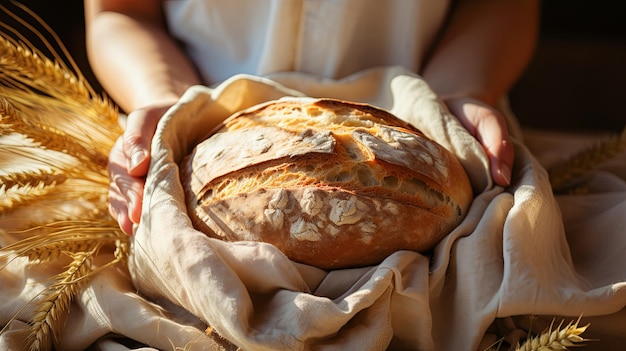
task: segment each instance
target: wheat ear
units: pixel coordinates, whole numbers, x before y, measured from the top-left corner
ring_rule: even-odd
[[[57,339],[60,331],[59,321],[63,314],[69,310],[69,306],[72,300],[86,281],[85,277],[91,272],[93,256],[97,249],[95,246],[91,251],[67,253],[73,260],[67,269],[56,277],[56,281],[48,288],[44,292],[44,298],[37,304],[38,308],[30,322],[30,332],[26,341],[28,350],[33,351],[47,351],[52,349],[53,341]]]
[[[38,37],[54,58],[50,59],[38,50],[23,34],[1,22],[0,27],[9,33],[0,32],[0,94],[4,97],[0,107],[0,135],[15,132],[21,133],[40,143],[44,147],[54,150],[61,150],[84,161],[86,166],[104,168],[108,157],[108,153],[121,130],[118,121],[118,112],[116,106],[104,95],[97,94],[86,80],[58,37],[47,24],[24,6],[13,3],[27,13],[53,37],[65,56],[59,55],[42,34],[31,25],[0,4],[0,9],[9,15]],[[64,57],[70,64],[65,64]]]
[[[91,241],[85,251],[77,251],[65,252],[72,260],[67,269],[54,278],[54,283],[42,292],[43,298],[37,304],[37,309],[29,322],[30,326],[30,331],[26,340],[28,351],[47,351],[53,349],[53,342],[57,340],[62,327],[61,320],[63,316],[69,314],[69,305],[87,283],[89,278],[99,270],[125,260],[128,255],[128,242],[117,239],[115,243],[115,259],[98,268],[93,266],[93,260],[99,250],[106,243],[102,241]]]
[[[620,134],[610,137],[596,144],[577,153],[561,164],[554,167],[549,170],[550,181],[555,193],[560,193],[565,191],[579,178],[602,163],[614,157],[620,153],[626,150],[626,126]]]
[[[4,11],[38,36],[51,52],[55,60],[48,59],[30,43],[20,32],[0,22],[0,27],[10,33],[0,32],[0,136],[19,135],[32,142],[28,145],[9,145],[6,138],[0,141],[0,168],[0,214],[5,215],[22,210],[25,206],[48,205],[67,200],[74,203],[91,201],[102,210],[106,210],[106,197],[99,196],[108,192],[108,178],[106,170],[108,154],[121,131],[117,118],[117,109],[109,100],[96,94],[84,78],[56,35],[43,21],[22,5],[14,4],[29,14],[52,35],[72,66],[67,66],[62,58],[36,29],[0,4],[0,10]],[[3,160],[11,166],[3,169]],[[10,220],[17,221],[17,215]],[[51,221],[60,217],[50,217]],[[25,166],[21,170],[18,165]]]
[[[28,171],[4,175],[0,175],[0,192],[3,196],[0,199],[0,214],[6,211],[4,210],[14,206],[19,202],[26,202],[30,199],[35,199],[46,194],[58,184],[63,183],[66,179],[65,175],[54,172],[50,172],[45,170]]]
[[[29,87],[60,100],[68,99],[88,105],[99,110],[99,113],[112,119],[116,119],[117,112],[107,97],[98,95],[87,82],[77,65],[55,32],[38,16],[24,5],[14,2],[13,4],[29,15],[33,19],[51,36],[62,52],[62,55],[58,53],[40,31],[36,29],[29,23],[0,4],[0,10],[6,13],[38,37],[51,54],[54,60],[49,59],[42,53],[23,35],[15,29],[3,23],[0,24],[3,29],[12,34],[16,39],[4,33],[0,33],[2,44],[0,48],[0,55],[3,69],[0,74],[6,85],[17,87],[22,90],[33,90],[27,88]],[[63,57],[69,62],[70,67],[64,63]]]
[[[586,331],[590,324],[583,326],[579,326],[582,315],[575,321],[570,321],[564,328],[562,319],[556,328],[554,328],[554,318],[549,328],[540,334],[534,335],[530,334],[520,346],[519,341],[514,349],[516,351],[546,351],[567,350],[569,347],[582,346],[581,342],[590,341],[580,336]],[[500,351],[505,343],[504,337],[500,339],[483,351]],[[513,348],[507,348],[508,351]]]
[[[94,164],[88,167],[81,161],[70,155],[42,148],[34,145],[0,142],[0,215],[7,214],[21,209],[45,206],[50,206],[50,214],[65,207],[55,207],[53,203],[62,204],[78,203],[89,201],[94,203],[102,202],[101,207],[106,208],[106,195],[108,191],[109,180],[103,165],[98,166]],[[48,221],[56,217],[50,216]],[[23,213],[28,216],[28,211]]]
[[[0,258],[18,257],[23,256],[28,257],[32,263],[50,262],[69,252],[86,252],[97,243],[101,246],[108,245],[116,245],[116,252],[115,257],[121,260],[127,256],[129,237],[121,232],[117,223],[110,219],[96,219],[84,220],[62,221],[48,224],[19,232],[9,232],[15,236],[27,236],[22,239],[3,248],[0,252]]]
[[[581,316],[577,321],[568,323],[563,329],[562,327],[563,321],[560,322],[557,328],[553,329],[553,325],[550,326],[548,330],[539,335],[526,340],[522,345],[517,347],[515,351],[538,351],[567,350],[568,347],[579,346],[575,344],[585,341],[580,335],[588,328],[589,324],[583,326],[579,326]]]

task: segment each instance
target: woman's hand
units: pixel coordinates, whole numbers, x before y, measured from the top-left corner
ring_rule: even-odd
[[[506,96],[525,68],[532,57],[536,43],[539,24],[539,0],[459,0],[454,2],[449,19],[422,70],[421,74],[433,89],[446,103],[453,114],[457,116],[467,130],[480,141],[489,156],[493,179],[496,184],[505,186],[510,183],[514,152],[503,115],[493,107],[502,97]]]
[[[113,217],[117,219],[121,229],[128,234],[132,234],[133,225],[139,223],[141,214],[144,185],[149,166],[151,144],[158,122],[165,112],[171,107],[174,103],[166,103],[133,110],[128,117],[124,134],[118,138],[110,154],[108,167],[110,183],[109,198],[109,211]]]
[[[491,171],[492,177],[496,184],[503,186],[508,186],[511,181],[511,172],[514,160],[514,151],[508,131],[505,119],[501,112],[491,106],[476,99],[468,97],[443,99],[451,113],[457,117],[463,125],[483,146],[490,160]]]

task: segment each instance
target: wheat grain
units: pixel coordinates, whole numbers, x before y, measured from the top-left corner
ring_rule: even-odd
[[[24,252],[31,262],[32,263],[36,263],[56,261],[61,257],[62,253],[69,252],[82,252],[87,250],[94,245],[84,241],[74,241],[64,241],[53,243],[49,243],[35,247]]]
[[[107,242],[114,243],[120,239],[110,238],[106,236],[94,236],[92,237],[65,237],[61,239],[51,237],[41,241],[32,243],[27,240],[22,240],[15,244],[10,245],[5,248],[7,251],[16,256],[27,256],[32,264],[55,261],[63,255],[69,252],[83,252],[88,251],[95,246],[104,246]],[[4,256],[0,253],[0,257]]]
[[[128,238],[124,237],[123,239],[117,239],[115,242],[115,247],[114,256],[117,261],[122,261],[127,259],[130,253],[130,243]]]
[[[54,171],[55,170],[49,171],[39,170],[39,172],[35,171],[29,171],[17,173],[13,173],[6,175],[0,175],[0,185],[8,189],[15,187],[21,187],[25,186],[36,187],[41,185],[45,186],[63,183],[67,178],[64,174],[60,174]]]
[[[8,100],[2,97],[0,100],[0,135],[8,135],[11,131],[10,127],[13,121],[17,120],[21,120],[21,118],[18,118],[17,115],[19,113]]]

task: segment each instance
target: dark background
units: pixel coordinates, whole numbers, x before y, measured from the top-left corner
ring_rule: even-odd
[[[523,126],[552,130],[556,129],[570,131],[620,131],[626,126],[626,114],[623,107],[626,103],[626,11],[620,5],[622,1],[606,0],[544,0],[542,4],[540,36],[538,46],[533,60],[510,94],[511,105]],[[80,66],[82,71],[96,89],[101,89],[89,69],[84,48],[83,0],[48,1],[44,0],[23,0],[20,2],[30,8],[55,30]],[[29,18],[7,0],[0,0],[3,5],[19,14],[23,18]],[[5,14],[0,14],[0,22],[15,25]]]

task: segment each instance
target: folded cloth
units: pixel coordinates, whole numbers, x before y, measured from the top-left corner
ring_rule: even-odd
[[[271,350],[348,349],[368,350],[395,349],[448,350],[477,349],[489,325],[498,317],[533,314],[568,316],[613,314],[626,306],[626,271],[621,253],[625,244],[603,244],[604,259],[579,261],[572,258],[570,246],[584,248],[584,244],[568,242],[559,205],[552,192],[546,172],[525,146],[517,141],[513,183],[507,190],[496,186],[490,180],[487,158],[482,148],[445,108],[421,78],[400,68],[390,67],[370,70],[340,81],[323,80],[297,73],[274,75],[271,79],[248,76],[236,76],[213,89],[205,87],[192,87],[161,121],[153,142],[153,154],[145,191],[143,216],[134,236],[130,270],[134,284],[140,292],[154,299],[167,299],[203,320],[220,335],[245,350]],[[215,125],[234,112],[282,96],[330,97],[369,103],[385,109],[420,128],[423,132],[457,155],[469,174],[476,195],[466,219],[433,250],[432,256],[406,251],[394,253],[378,266],[328,272],[291,262],[272,245],[248,242],[228,243],[208,237],[192,228],[186,213],[178,166],[182,159]],[[620,235],[614,228],[613,235],[602,235],[614,242]],[[624,216],[612,215],[612,221],[624,224]],[[594,276],[599,272],[611,272],[601,280]],[[578,233],[577,241],[589,240]]]
[[[110,266],[92,277],[72,303],[64,329],[55,341],[56,350],[106,350],[159,349],[212,350],[229,347],[229,342],[245,350],[485,350],[494,338],[494,321],[514,322],[510,335],[516,334],[515,325],[561,317],[584,317],[580,324],[593,323],[583,336],[600,341],[589,342],[587,348],[620,349],[626,342],[626,242],[623,231],[626,226],[626,154],[596,170],[585,181],[589,193],[553,196],[545,167],[585,145],[560,136],[531,134],[514,140],[516,155],[512,186],[504,188],[492,184],[487,157],[479,144],[446,109],[421,78],[397,66],[368,70],[342,80],[322,80],[300,73],[281,73],[270,77],[236,76],[213,88],[199,86],[191,88],[161,120],[153,142],[151,164],[146,183],[142,219],[133,237],[128,271]],[[238,110],[286,96],[329,97],[374,104],[415,125],[457,156],[469,174],[475,197],[465,220],[428,254],[405,251],[395,252],[377,266],[329,271],[292,262],[270,244],[246,242],[230,243],[210,238],[192,227],[186,212],[178,165],[216,124]],[[0,349],[20,349],[34,310],[26,305],[46,286],[46,278],[63,269],[63,263],[31,266],[25,258],[0,259],[0,326],[7,327],[0,335]],[[0,228],[0,240],[11,239]]]

